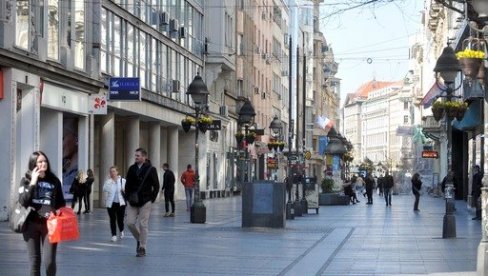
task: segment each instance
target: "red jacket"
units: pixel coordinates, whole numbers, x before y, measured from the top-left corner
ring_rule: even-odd
[[[180,179],[185,188],[193,188],[196,180],[195,179],[195,172],[191,169],[187,169],[187,170],[183,172]]]

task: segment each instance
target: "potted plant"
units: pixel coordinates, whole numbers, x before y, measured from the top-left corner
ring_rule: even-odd
[[[198,119],[198,128],[204,133],[205,133],[209,125],[212,124],[213,120],[210,116],[204,115]]]
[[[452,119],[461,115],[462,114],[461,119],[464,115],[465,110],[466,112],[467,106],[464,102],[456,101],[447,101],[444,103],[444,107],[447,115],[450,119]]]
[[[441,101],[435,101],[432,107],[432,112],[435,119],[437,121],[441,120],[444,114],[445,106],[444,108],[444,103]]]
[[[459,60],[464,75],[469,78],[473,80],[477,76],[483,60],[485,57],[484,51],[478,50],[469,49],[465,49],[465,50],[457,52],[456,56]]]
[[[322,193],[332,193],[333,191],[334,184],[334,180],[332,178],[326,177],[325,178],[321,180],[323,181],[321,183]]]
[[[273,140],[274,141],[271,141],[267,144],[268,148],[270,151],[274,149],[276,151],[278,148],[278,142]]]
[[[187,132],[190,130],[191,126],[195,124],[195,119],[189,116],[186,116],[181,122],[181,124],[183,128],[184,131]]]
[[[255,140],[256,136],[256,133],[253,131],[249,131],[251,132],[248,132],[246,136],[246,140],[248,144],[252,144]]]

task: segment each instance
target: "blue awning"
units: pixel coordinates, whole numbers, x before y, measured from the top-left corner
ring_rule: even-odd
[[[458,121],[457,119],[453,120],[452,125],[455,128],[462,131],[469,131],[473,130],[481,124],[482,115],[481,112],[481,106],[484,102],[482,100],[476,99],[469,105],[467,110],[462,120]]]

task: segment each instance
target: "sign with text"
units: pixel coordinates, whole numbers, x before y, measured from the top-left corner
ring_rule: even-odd
[[[208,124],[207,130],[221,130],[221,120],[213,120],[211,124],[209,126]]]
[[[115,77],[110,79],[109,94],[109,100],[140,100],[141,96],[140,89],[140,78],[119,78]]]
[[[439,158],[438,153],[438,151],[430,150],[423,150],[422,153],[422,158],[432,158],[436,159]]]

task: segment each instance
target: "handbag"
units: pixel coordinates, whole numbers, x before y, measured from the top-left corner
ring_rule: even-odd
[[[56,213],[51,213],[47,220],[48,236],[50,243],[56,243],[66,241],[76,240],[80,237],[77,218],[72,208],[65,207],[61,207]]]
[[[17,201],[14,205],[9,216],[9,226],[11,230],[17,233],[22,233],[25,229],[26,225],[25,223],[27,219],[27,218],[33,209],[31,207],[27,207],[27,208],[21,205],[19,201]]]
[[[129,202],[131,206],[139,206],[142,201],[142,200],[139,195],[139,193],[145,183],[145,181],[148,175],[152,168],[152,167],[153,166],[149,167],[143,179],[141,184],[138,188],[136,192],[132,192],[129,196],[128,201]]]

